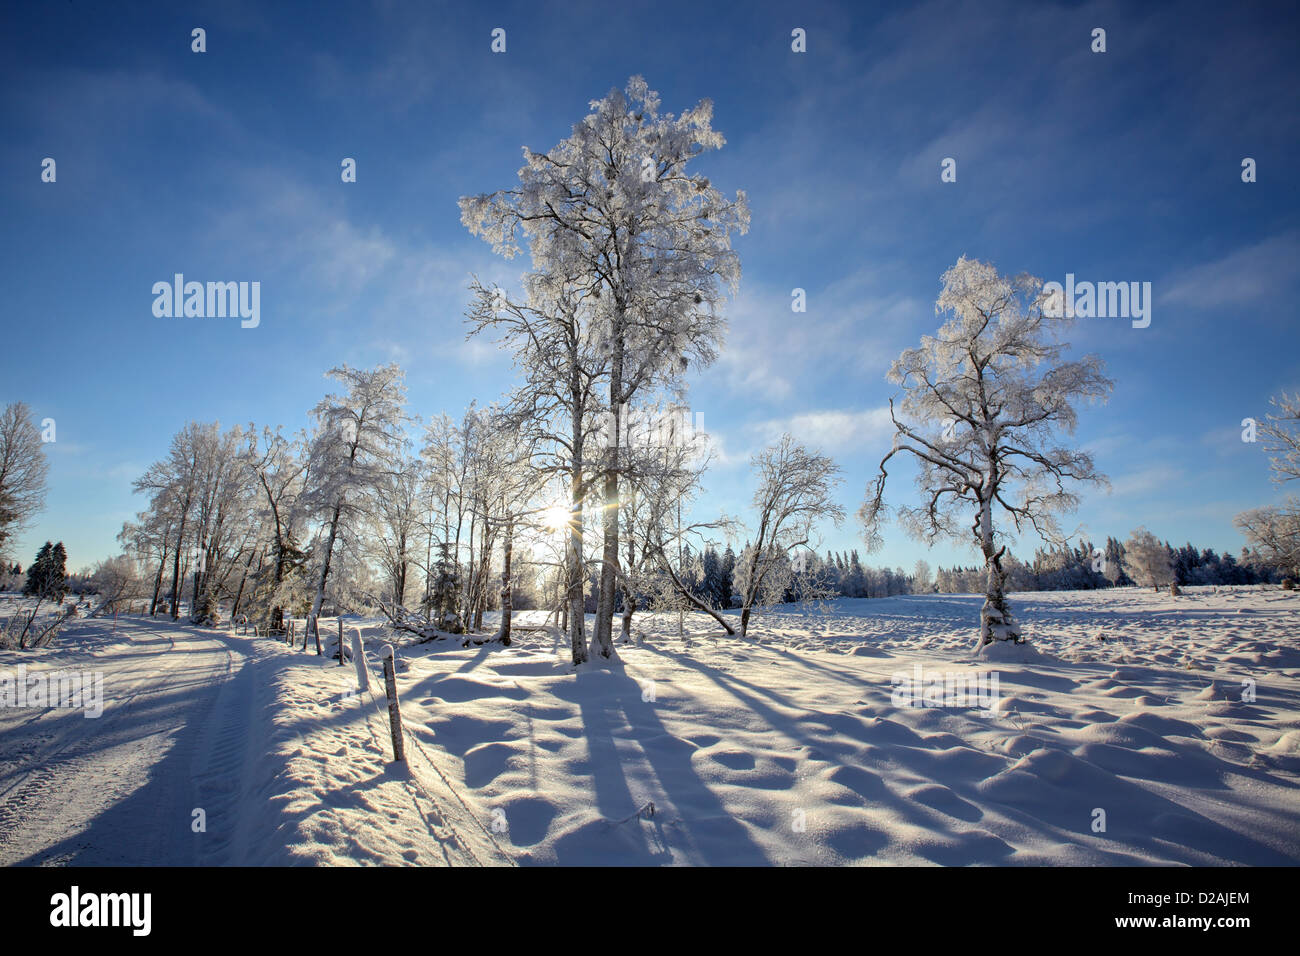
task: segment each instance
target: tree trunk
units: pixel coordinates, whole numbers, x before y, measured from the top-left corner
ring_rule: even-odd
[[[491,532],[491,524],[485,517],[480,538],[479,582],[475,589],[474,628],[477,632],[482,630],[484,613],[486,608],[488,594],[491,552],[494,536]]]
[[[319,630],[314,625],[318,618],[322,608],[327,579],[330,568],[333,547],[336,539],[339,519],[343,503],[341,499],[336,503],[330,525],[330,529],[323,558],[322,568],[309,620],[313,624],[312,630]],[[318,655],[320,651],[319,633],[316,637]],[[304,635],[304,652],[307,648],[306,634]]]
[[[584,447],[583,425],[580,413],[576,413],[572,427],[574,460],[571,466],[570,490],[571,494],[571,510],[568,541],[566,551],[566,629],[569,634],[573,664],[577,666],[588,661],[588,647],[585,634],[585,619],[584,604],[585,578],[583,529],[585,492],[583,463]]]
[[[985,602],[981,609],[981,618],[979,647],[998,641],[1010,641],[1021,644],[1020,632],[1009,611],[1004,593],[1005,575],[1000,562],[1006,547],[995,548],[993,539],[991,498],[981,501],[980,513],[976,523],[980,546],[986,562],[986,589]]]
[[[622,380],[624,355],[623,304],[615,307],[610,345],[611,351],[609,397],[611,418],[613,426],[604,458],[603,517],[603,548],[600,583],[594,636],[595,652],[603,658],[609,659],[615,656],[612,640],[612,626],[619,565],[619,478],[618,471],[621,449],[623,386]]]
[[[513,521],[507,519],[506,533],[503,549],[503,565],[501,595],[501,624],[497,636],[503,645],[509,646],[511,641],[512,607],[511,572],[513,533]]]
[[[241,578],[239,586],[232,606],[231,619],[232,625],[236,618],[237,618],[247,577],[252,565],[253,559],[257,552],[256,549],[252,549]]]
[[[612,640],[612,621],[614,613],[619,563],[618,544],[619,524],[618,479],[615,462],[618,454],[616,447],[607,456],[607,464],[603,485],[603,543],[601,572],[594,635],[594,652],[607,660],[614,655]],[[618,426],[618,413],[614,412],[616,429]]]
[[[473,628],[473,610],[476,587],[475,575],[476,571],[475,534],[477,523],[477,515],[472,511],[468,538],[466,547],[468,558],[465,580],[461,596],[460,619],[465,631]]]
[[[279,589],[283,581],[286,560],[285,549],[277,524],[276,558],[272,593],[273,597],[279,594]],[[282,606],[275,604],[270,610],[269,628],[273,630],[285,630],[284,614]]]
[[[165,544],[155,580],[152,599],[149,610],[149,614],[152,618],[156,613],[159,602],[161,591],[162,581],[168,556]]]
[[[662,567],[669,576],[679,593],[694,607],[711,615],[725,630],[728,635],[735,636],[735,630],[716,610],[693,595],[673,570],[664,556],[661,550],[659,555]],[[747,613],[742,614],[743,625],[747,623],[748,617]]]
[[[622,642],[629,643],[631,639],[631,626],[633,617],[636,607],[636,602],[629,590],[625,587],[623,591],[624,599],[624,609],[622,619]]]
[[[399,606],[404,606],[404,599],[406,587],[407,567],[407,563],[404,559],[399,562],[397,566],[395,586],[395,603]]]
[[[267,490],[268,501],[271,508],[275,524],[275,547],[276,557],[272,593],[272,600],[277,595],[283,580],[286,559],[285,542],[285,531],[282,525],[278,506],[263,475],[263,487]],[[284,630],[283,607],[276,605],[270,608],[269,628],[273,630]]]
[[[767,517],[765,512],[759,530],[757,540],[752,550],[748,573],[746,577],[747,585],[743,597],[740,632],[742,637],[747,636],[747,630],[752,607],[760,592],[763,578],[766,572],[760,574],[758,570],[767,526]]]
[[[618,542],[619,525],[618,478],[612,464],[604,474],[603,545],[600,584],[594,635],[595,653],[606,659],[613,657],[614,653],[611,637],[619,565]]]
[[[180,576],[180,566],[181,550],[183,545],[185,525],[185,517],[183,513],[177,537],[177,541],[173,556],[170,615],[173,621],[178,620]]]

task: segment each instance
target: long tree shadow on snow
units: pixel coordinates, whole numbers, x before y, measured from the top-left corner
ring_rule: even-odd
[[[673,849],[694,865],[766,865],[770,862],[739,820],[728,811],[700,777],[690,761],[695,746],[674,736],[665,728],[653,703],[643,700],[642,685],[626,674],[621,663],[577,673],[570,695],[558,690],[555,695],[578,704],[588,743],[596,806],[604,819],[587,823],[559,838],[554,845],[557,863],[643,864],[649,862],[673,863]],[[657,807],[654,816],[634,816],[651,800],[646,792],[633,796],[617,737],[624,734],[623,740],[637,746],[622,748],[633,761],[644,755],[671,806]]]

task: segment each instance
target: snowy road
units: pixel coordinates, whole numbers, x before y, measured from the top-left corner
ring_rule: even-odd
[[[271,641],[136,617],[123,617],[116,625],[110,620],[80,620],[68,625],[55,647],[29,653],[0,652],[0,678],[74,672],[103,675],[102,715],[88,719],[83,709],[22,705],[0,707],[0,865],[249,865],[340,864],[497,865],[511,863],[485,827],[486,812],[470,805],[418,748],[408,765],[392,763],[386,715],[370,695],[356,696],[354,670]]]
[[[0,864],[137,865],[239,864],[247,852],[239,811],[256,735],[251,733],[254,700],[252,660],[265,651],[246,638],[133,619],[119,624],[116,641],[96,654],[49,665],[103,672],[103,714],[90,720],[81,710],[48,708],[8,708],[0,714]],[[205,815],[203,831],[195,826],[197,808]]]

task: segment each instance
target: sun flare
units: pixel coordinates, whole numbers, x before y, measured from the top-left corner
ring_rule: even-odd
[[[541,514],[541,522],[546,529],[554,532],[558,532],[568,528],[571,518],[571,513],[568,507],[559,504],[546,508]]]

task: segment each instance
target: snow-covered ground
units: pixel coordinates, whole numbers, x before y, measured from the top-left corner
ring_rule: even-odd
[[[688,616],[680,638],[677,616],[638,616],[636,646],[621,645],[619,665],[572,670],[562,638],[547,629],[519,633],[512,648],[401,644],[398,682],[409,740],[407,767],[392,766],[377,651],[386,638],[376,623],[362,628],[378,701],[356,691],[354,670],[268,640],[140,620],[71,622],[57,647],[32,653],[0,652],[0,668],[99,668],[105,673],[105,711],[98,720],[59,710],[0,708],[0,862],[280,863],[763,864],[913,863],[962,864],[1300,863],[1300,596],[1272,589],[1192,589],[1176,599],[1136,589],[1012,595],[1013,609],[1042,657],[1019,663],[976,661],[970,653],[981,598],[943,595],[838,601],[827,609],[766,614],[749,639],[729,638],[706,616]],[[980,675],[983,695],[941,702],[970,675]],[[903,679],[921,676],[920,699],[941,706],[907,706]],[[206,811],[206,833],[192,832],[195,808]]]

